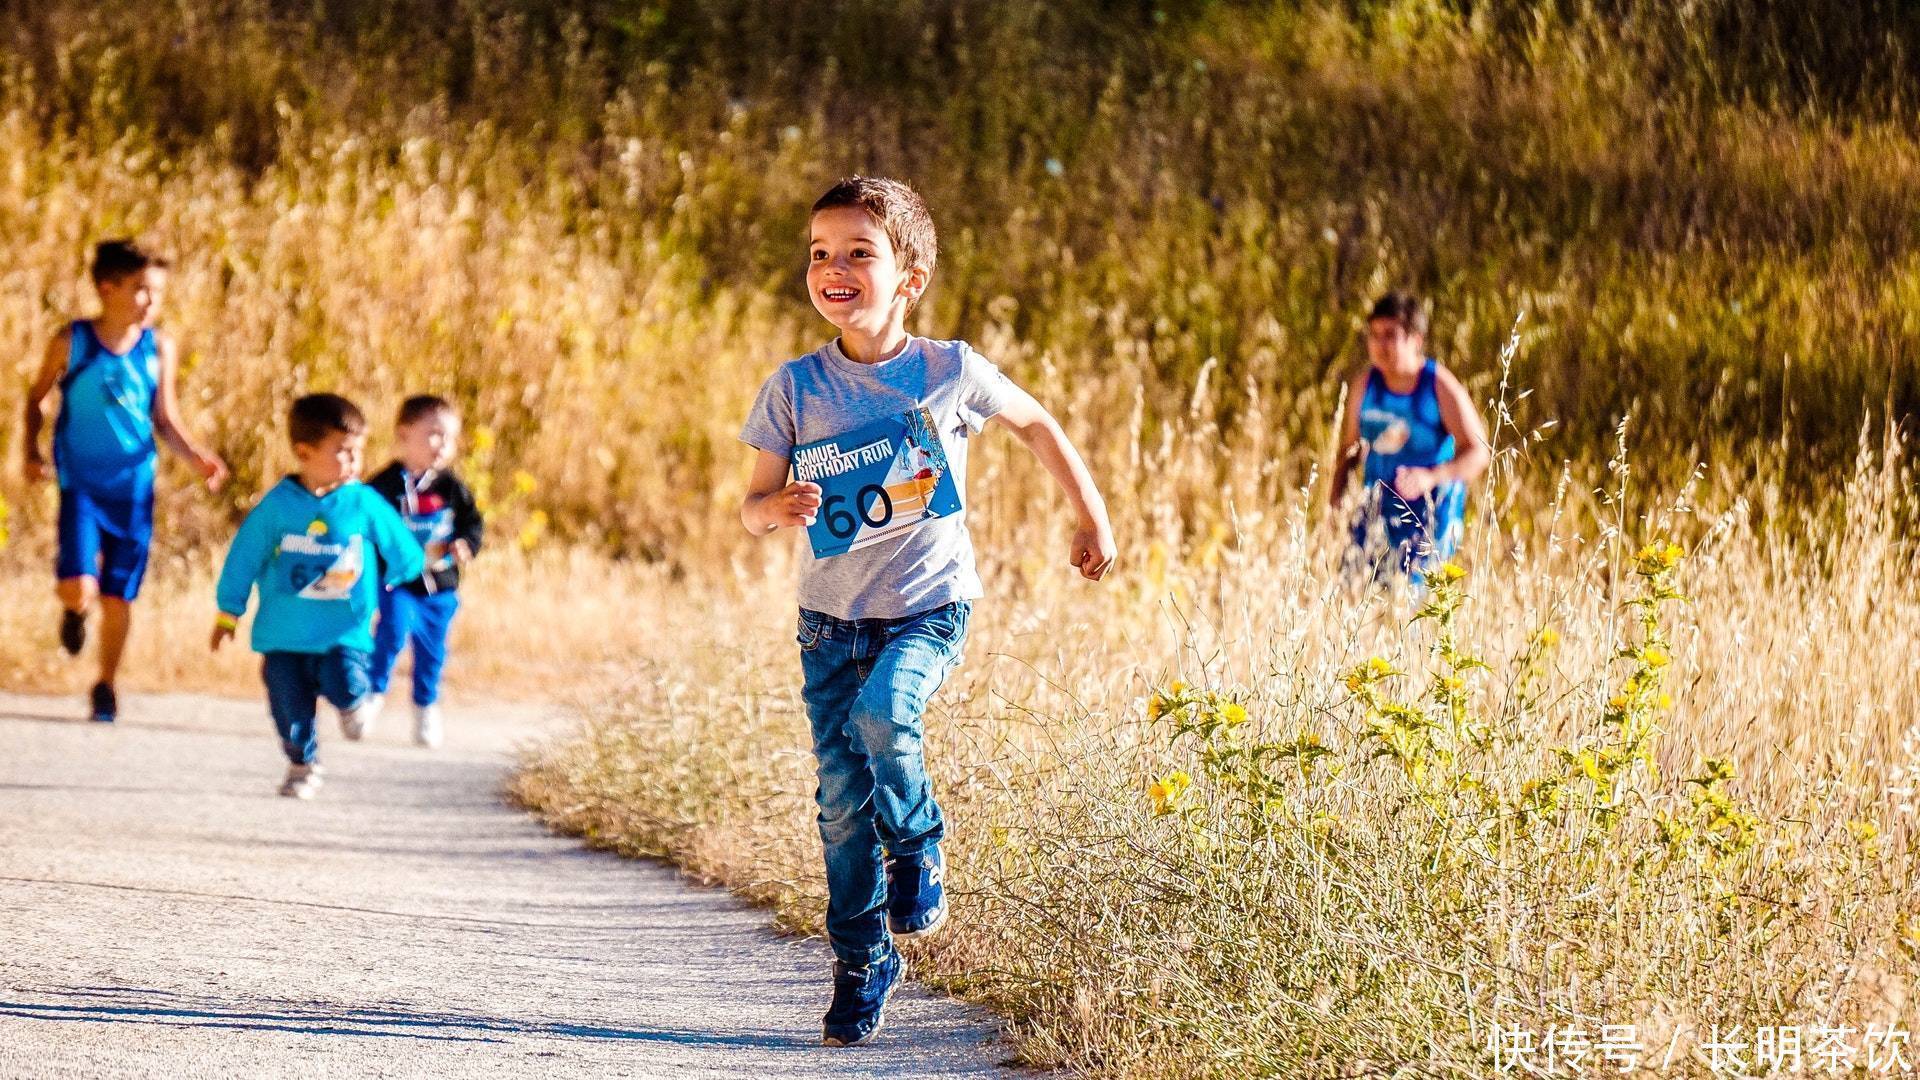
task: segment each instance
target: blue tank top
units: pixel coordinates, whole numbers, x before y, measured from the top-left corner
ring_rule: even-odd
[[[153,330],[145,328],[132,348],[124,354],[111,353],[100,341],[90,320],[73,322],[67,370],[61,383],[62,401],[53,443],[59,486],[109,498],[134,500],[152,492],[156,451],[152,414],[159,381],[159,357]]]
[[[1367,448],[1364,465],[1368,509],[1384,518],[1388,540],[1415,563],[1449,556],[1456,550],[1464,514],[1465,485],[1457,481],[1444,482],[1422,499],[1408,501],[1392,486],[1396,472],[1402,467],[1431,467],[1453,460],[1456,452],[1455,441],[1443,422],[1436,387],[1436,362],[1429,358],[1422,368],[1415,389],[1406,394],[1392,392],[1378,368],[1371,368],[1359,410],[1360,435]]]

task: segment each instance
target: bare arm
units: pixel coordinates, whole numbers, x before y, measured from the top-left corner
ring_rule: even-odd
[[[205,479],[209,490],[218,491],[228,476],[227,466],[217,457],[202,450],[186,432],[179,418],[177,395],[178,350],[170,335],[157,334],[160,365],[160,378],[154,406],[153,420],[156,435],[173,451],[192,465]]]
[[[45,425],[45,401],[65,374],[71,339],[70,326],[54,336],[44,350],[42,365],[29,387],[25,404],[24,471],[28,482],[40,482],[50,477],[51,471],[40,449],[40,435]]]
[[[1359,415],[1369,369],[1365,368],[1349,379],[1340,426],[1339,440],[1331,470],[1328,494],[1329,505],[1338,508],[1345,496],[1351,471],[1360,459],[1362,451],[1359,424]]]
[[[1436,467],[1442,481],[1454,480],[1470,483],[1478,478],[1491,463],[1490,447],[1483,422],[1465,387],[1452,372],[1441,366],[1437,372],[1436,388],[1443,424],[1455,440],[1456,450],[1453,460]]]
[[[756,536],[769,534],[781,527],[804,527],[814,523],[821,503],[821,487],[811,482],[787,483],[789,458],[760,449],[756,457],[748,491],[740,506],[740,518],[746,529]]]
[[[1106,507],[1087,466],[1054,417],[1024,390],[1016,390],[1011,400],[992,420],[1012,431],[1040,461],[1065,494],[1079,521],[1070,548],[1070,563],[1088,580],[1100,580],[1111,569],[1117,554]]]

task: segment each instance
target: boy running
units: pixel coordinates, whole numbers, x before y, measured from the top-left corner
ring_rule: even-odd
[[[261,655],[269,708],[290,765],[279,794],[310,799],[321,785],[316,726],[317,699],[323,696],[339,710],[341,726],[350,739],[361,737],[358,710],[369,694],[368,670],[372,623],[381,587],[416,579],[425,568],[424,552],[403,521],[380,496],[358,481],[366,431],[364,415],[350,401],[330,393],[299,398],[290,409],[289,433],[299,470],[268,491],[245,519],[231,545],[217,587],[218,615],[210,646],[217,651],[232,636],[256,586],[261,600],[252,628],[252,648]]]
[[[811,555],[801,569],[797,634],[818,774],[817,798],[828,889],[827,933],[835,956],[832,1003],[824,1018],[823,1042],[833,1047],[862,1043],[880,1030],[887,1001],[905,970],[891,937],[930,935],[946,921],[942,814],[930,789],[922,752],[922,712],[958,659],[974,600],[983,595],[961,504],[969,439],[992,420],[1013,431],[1058,482],[1077,518],[1069,562],[1087,579],[1100,580],[1114,563],[1115,547],[1103,501],[1078,453],[1049,412],[963,341],[931,341],[907,334],[904,320],[931,283],[937,248],[934,225],[921,199],[907,184],[855,176],[834,186],[813,205],[807,285],[814,307],[841,332],[836,340],[779,368],[762,386],[740,438],[759,451],[740,516],[749,532],[763,536],[783,527],[808,527],[810,544],[837,554]],[[948,470],[934,499],[941,511],[893,515],[887,481],[927,467],[896,452],[915,431],[932,429]]]
[[[1463,384],[1443,365],[1424,354],[1427,315],[1419,299],[1399,290],[1378,298],[1367,320],[1366,341],[1370,364],[1351,378],[1343,419],[1339,453],[1333,465],[1329,503],[1340,510],[1355,459],[1362,459],[1364,488],[1351,534],[1356,551],[1369,561],[1376,575],[1395,569],[1419,586],[1425,572],[1448,560],[1457,549],[1462,532],[1467,485],[1483,473],[1491,459],[1484,426]],[[1384,553],[1375,532],[1384,534]]]
[[[400,408],[395,429],[396,459],[368,483],[400,515],[426,551],[427,572],[410,582],[381,593],[370,675],[372,694],[360,711],[364,730],[381,712],[394,665],[404,646],[412,645],[412,699],[415,709],[415,743],[428,748],[441,745],[444,725],[437,702],[451,621],[458,609],[461,568],[480,550],[484,521],[471,492],[452,470],[461,430],[460,416],[449,401],[429,394],[407,398]]]
[[[130,240],[112,240],[97,245],[90,273],[102,306],[98,317],[72,322],[49,342],[39,371],[28,392],[25,413],[25,474],[31,483],[57,475],[60,500],[56,570],[62,613],[58,638],[68,654],[77,656],[84,647],[87,617],[97,596],[102,613],[98,680],[91,690],[91,717],[98,722],[113,722],[117,715],[116,677],[130,628],[130,605],[138,594],[148,560],[152,529],[157,438],[200,472],[210,490],[218,491],[228,475],[223,461],[199,447],[180,423],[176,390],[179,350],[170,336],[155,328],[170,264]],[[45,401],[57,384],[61,397],[53,435],[53,469],[39,450]]]

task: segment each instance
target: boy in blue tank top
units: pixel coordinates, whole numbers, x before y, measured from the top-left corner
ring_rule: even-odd
[[[1338,454],[1334,465],[1328,499],[1337,512],[1344,504],[1350,470],[1358,457],[1364,482],[1351,532],[1353,543],[1375,574],[1397,570],[1419,586],[1426,572],[1452,557],[1458,546],[1464,519],[1466,486],[1481,475],[1491,461],[1484,425],[1463,385],[1446,367],[1425,354],[1426,312],[1417,297],[1397,290],[1378,298],[1368,317],[1366,335],[1369,364],[1350,380]]]
[[[218,612],[210,646],[216,651],[232,636],[257,587],[259,602],[250,637],[253,650],[260,653],[269,709],[290,765],[280,795],[311,799],[322,783],[317,755],[316,704],[323,696],[337,708],[344,733],[357,739],[362,730],[359,712],[370,698],[369,657],[374,644],[371,629],[382,589],[418,578],[425,568],[425,553],[404,521],[375,490],[359,482],[366,435],[365,415],[349,400],[332,394],[312,394],[295,401],[289,413],[289,435],[299,468],[268,491],[243,521],[229,549],[217,586]]]
[[[25,471],[30,483],[57,476],[60,494],[57,587],[63,610],[58,637],[68,653],[78,655],[85,642],[85,619],[97,596],[102,614],[98,681],[91,692],[91,715],[95,721],[112,722],[118,713],[114,684],[130,626],[130,605],[138,593],[149,556],[157,443],[163,442],[200,472],[210,490],[218,490],[228,475],[223,461],[197,446],[180,422],[175,385],[179,352],[172,339],[154,326],[165,287],[168,263],[127,239],[98,244],[90,273],[102,305],[98,317],[73,322],[52,339],[28,395],[25,416]],[[57,384],[62,395],[53,433],[53,468],[49,468],[39,449],[45,401]]]

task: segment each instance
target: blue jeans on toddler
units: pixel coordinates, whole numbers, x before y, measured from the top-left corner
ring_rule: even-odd
[[[263,654],[262,676],[266,686],[270,711],[290,763],[311,764],[317,754],[317,699],[322,696],[342,711],[356,707],[369,693],[367,653],[355,649],[337,647],[326,653],[270,652]]]
[[[433,705],[437,701],[450,624],[459,606],[459,595],[455,590],[422,595],[402,586],[382,592],[369,680],[374,693],[386,693],[393,668],[402,649],[410,642],[412,646],[412,701],[417,706]]]
[[[835,955],[856,968],[884,955],[891,946],[886,924],[887,888],[882,854],[913,857],[939,841],[944,831],[941,811],[931,792],[922,751],[922,715],[927,702],[959,661],[972,603],[959,601],[901,618],[845,621],[803,608],[799,613],[798,635],[804,676],[803,697],[811,723],[818,777],[817,800],[828,887],[827,932]]]

